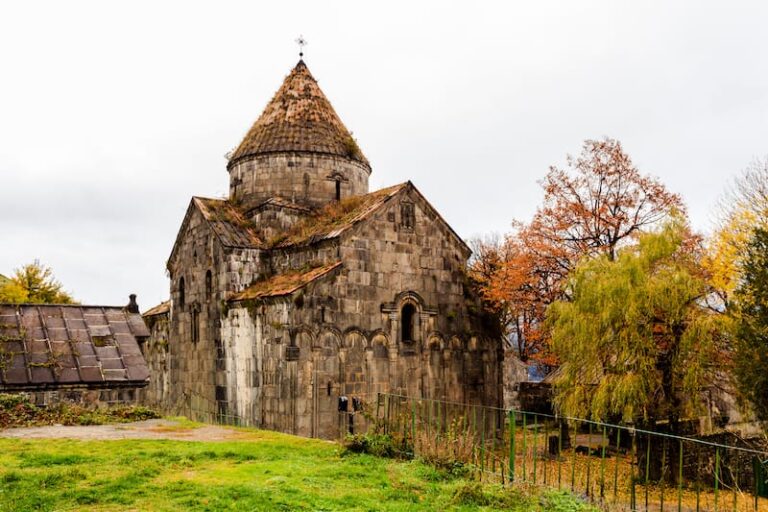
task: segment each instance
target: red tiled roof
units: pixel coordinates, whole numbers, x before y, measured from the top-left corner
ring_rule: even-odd
[[[298,270],[286,272],[256,283],[252,285],[243,291],[231,297],[229,301],[238,301],[259,299],[289,295],[310,283],[326,275],[342,265],[341,261],[304,271]]]
[[[137,387],[146,385],[149,373],[136,337],[148,337],[150,333],[139,314],[126,312],[123,308],[73,305],[18,305],[0,304],[0,390],[38,390],[70,386],[94,388]]]
[[[349,131],[342,122],[303,61],[299,61],[232,155],[230,163],[249,156],[275,152],[300,151],[328,154],[352,159],[369,167],[368,162]]]

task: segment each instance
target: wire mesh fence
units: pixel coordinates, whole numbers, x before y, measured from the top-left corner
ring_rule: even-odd
[[[427,399],[420,399],[394,394],[378,394],[375,405],[375,425],[379,433],[388,434],[402,451],[443,466],[461,464],[470,468],[482,479],[504,483],[520,483],[566,489],[610,510],[671,511],[768,511],[768,451],[622,426],[545,414]]]

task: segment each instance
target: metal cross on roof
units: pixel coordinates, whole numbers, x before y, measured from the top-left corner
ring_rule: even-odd
[[[303,35],[301,35],[294,41],[299,45],[300,51],[300,58],[303,58],[303,48],[309,43],[304,39]]]

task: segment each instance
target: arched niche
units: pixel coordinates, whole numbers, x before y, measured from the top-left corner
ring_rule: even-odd
[[[313,436],[314,388],[313,375],[314,371],[313,346],[313,337],[310,331],[300,331],[295,334],[293,343],[298,352],[295,377],[293,381],[294,415],[294,431],[297,435],[308,436]]]
[[[426,398],[435,399],[440,399],[444,398],[445,384],[445,362],[443,352],[445,342],[442,336],[438,333],[432,333],[427,337],[426,350],[422,353],[424,373],[424,386],[423,391]]]
[[[373,335],[370,342],[371,349],[368,353],[369,383],[369,393],[384,393],[389,391],[390,387],[390,383],[389,368],[390,364],[389,357],[389,338],[383,333],[380,332]]]
[[[314,436],[329,439],[335,438],[338,434],[338,398],[340,390],[340,376],[339,359],[340,337],[337,331],[331,330],[323,330],[316,338],[313,352],[314,366],[314,387],[313,391],[314,405]]]
[[[366,362],[366,340],[360,331],[351,331],[344,334],[343,344],[345,355],[342,372],[343,384],[343,394],[350,396],[364,397],[368,391],[368,383],[367,376],[368,370]]]

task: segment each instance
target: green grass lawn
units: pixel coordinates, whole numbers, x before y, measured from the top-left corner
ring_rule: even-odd
[[[467,479],[452,476],[416,461],[396,461],[367,455],[343,454],[338,444],[261,431],[249,431],[246,439],[228,442],[201,442],[136,440],[114,441],[38,440],[0,439],[0,511],[73,510],[124,511],[129,510],[192,511],[369,510],[409,511],[416,510],[549,510],[564,511],[595,510],[564,494],[511,491],[490,485],[481,486]]]

